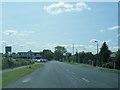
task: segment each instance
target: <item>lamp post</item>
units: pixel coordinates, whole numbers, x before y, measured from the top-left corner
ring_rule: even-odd
[[[78,49],[76,49],[76,63],[78,63]]]
[[[93,41],[97,43],[97,56],[98,54],[98,41],[97,40]]]
[[[74,54],[74,42],[73,44],[73,56]]]
[[[116,69],[116,64],[115,60],[116,54],[114,53],[109,56],[112,58],[113,64],[113,68]]]
[[[97,40],[93,41],[97,43],[97,60],[96,64],[98,64],[98,41]]]
[[[7,44],[4,40],[2,43],[2,53],[5,53],[5,49],[4,49],[7,45]]]

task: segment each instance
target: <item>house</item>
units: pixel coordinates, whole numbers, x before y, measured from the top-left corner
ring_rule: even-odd
[[[17,55],[18,58],[24,58],[33,59],[37,59],[41,58],[40,52],[32,52],[31,50],[27,52],[18,52]]]

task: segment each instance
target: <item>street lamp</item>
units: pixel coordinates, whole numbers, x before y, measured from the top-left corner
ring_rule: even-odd
[[[74,54],[74,42],[73,44],[73,56]]]
[[[97,40],[93,41],[97,43],[97,60],[96,64],[98,64],[98,41]]]
[[[97,43],[97,56],[98,54],[98,41],[97,40],[93,41]]]
[[[78,49],[76,49],[76,63],[78,63]]]
[[[113,65],[114,70],[116,67],[115,56],[116,58],[116,53],[114,53],[110,55],[111,59],[112,57]]]

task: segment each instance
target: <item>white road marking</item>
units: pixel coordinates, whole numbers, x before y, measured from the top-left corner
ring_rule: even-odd
[[[70,70],[66,69],[67,72],[70,72],[68,71]]]
[[[82,78],[84,81],[89,82],[90,82],[90,81],[84,78]]]
[[[75,74],[73,71],[72,74]]]
[[[32,79],[29,78],[27,78],[21,82],[25,83],[28,82]]]

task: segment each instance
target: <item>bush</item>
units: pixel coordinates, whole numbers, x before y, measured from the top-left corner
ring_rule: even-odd
[[[106,67],[106,63],[101,65],[103,66],[101,67]]]
[[[4,69],[16,67],[27,65],[33,64],[34,62],[29,59],[25,59],[17,58],[16,59],[3,57],[2,60],[2,69]]]
[[[113,68],[113,63],[111,62],[107,62],[109,63],[105,63],[101,66],[103,67],[108,68]]]
[[[28,67],[31,68],[31,66]]]

